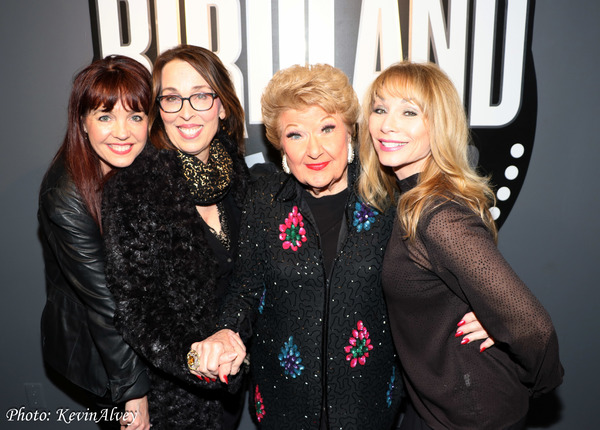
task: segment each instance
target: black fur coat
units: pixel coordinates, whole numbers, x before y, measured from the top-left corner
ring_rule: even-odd
[[[215,257],[207,244],[201,219],[192,200],[175,152],[167,150],[158,151],[149,144],[132,165],[115,176],[104,186],[103,223],[107,257],[106,273],[108,285],[116,299],[115,325],[125,339],[149,364],[152,387],[149,397],[151,422],[154,429],[220,428],[221,398],[226,390],[219,381],[206,383],[189,373],[186,362],[186,355],[191,344],[214,333],[217,309]],[[230,191],[237,204],[241,205],[247,182],[247,168],[242,158],[236,155],[234,145],[223,136],[218,136],[232,155],[235,173]]]

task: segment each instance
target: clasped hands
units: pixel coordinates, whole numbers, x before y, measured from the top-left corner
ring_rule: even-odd
[[[228,329],[222,329],[204,340],[200,342],[196,342],[191,345],[191,351],[195,351],[196,355],[195,359],[194,368],[190,368],[190,372],[200,378],[207,378],[211,380],[218,379],[227,384],[229,375],[235,375],[239,372],[244,359],[246,355],[246,348],[238,333]]]
[[[218,379],[227,384],[229,375],[236,375],[239,371],[246,355],[246,348],[238,333],[228,329],[222,329],[204,340],[192,344],[190,353],[195,352],[194,363],[189,372],[201,378],[207,378],[212,381]],[[461,343],[466,344],[478,340],[483,340],[479,347],[481,352],[494,345],[494,341],[480,324],[473,312],[468,312],[457,325],[455,336],[462,337]]]

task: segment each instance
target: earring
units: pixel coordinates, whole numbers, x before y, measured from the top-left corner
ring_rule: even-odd
[[[285,154],[283,154],[282,159],[282,167],[283,171],[287,174],[290,174],[291,172],[289,167],[287,163],[287,158]]]
[[[350,140],[348,143],[348,155],[347,160],[349,165],[350,164],[353,162],[355,155],[353,146]]]

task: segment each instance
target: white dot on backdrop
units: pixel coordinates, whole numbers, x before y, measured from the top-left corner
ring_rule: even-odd
[[[500,210],[497,207],[493,206],[495,207],[491,207],[489,210],[491,214],[493,219],[496,220],[499,218],[500,214]]]
[[[513,180],[518,176],[519,172],[518,168],[516,166],[512,165],[510,166],[508,166],[505,171],[505,177],[510,180]]]
[[[510,152],[513,158],[520,158],[524,153],[524,146],[518,142],[511,147]]]
[[[497,198],[502,201],[506,201],[510,196],[511,193],[509,188],[507,187],[502,187],[498,189],[497,194]]]

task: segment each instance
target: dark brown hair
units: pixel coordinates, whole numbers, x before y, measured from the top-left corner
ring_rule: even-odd
[[[166,133],[160,114],[160,109],[156,100],[162,90],[161,86],[162,72],[166,64],[174,60],[185,61],[194,68],[218,96],[224,109],[226,117],[219,123],[237,146],[237,152],[242,157],[244,153],[244,111],[238,98],[230,75],[218,56],[209,50],[201,47],[190,45],[180,45],[162,53],[155,61],[153,71],[153,100],[149,119],[151,140],[154,146],[160,149],[174,149]]]
[[[151,103],[151,76],[148,70],[140,63],[128,57],[112,55],[93,62],[75,76],[68,107],[68,121],[66,134],[62,144],[55,157],[53,162],[63,158],[66,167],[95,222],[101,227],[101,197],[103,178],[100,159],[87,138],[83,126],[84,119],[90,112],[101,107],[109,113],[120,100],[126,109],[148,114]]]

